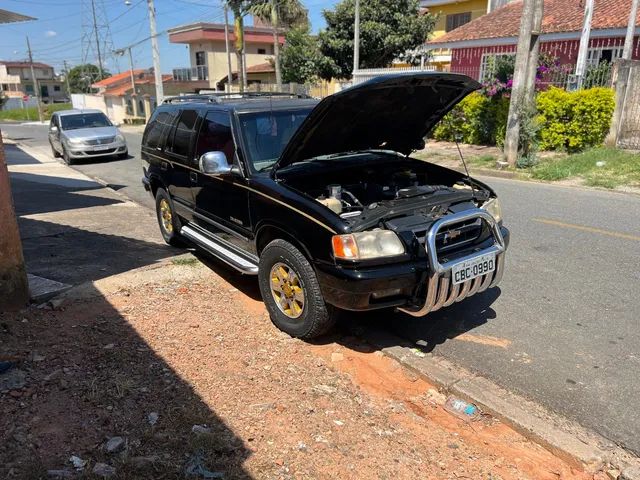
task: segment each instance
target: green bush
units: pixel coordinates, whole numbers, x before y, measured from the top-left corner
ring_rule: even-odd
[[[614,91],[608,88],[601,87],[569,92],[553,87],[537,96],[537,103],[540,144],[540,148],[544,150],[564,150],[570,152],[582,151],[587,148],[600,145],[608,132],[614,108]]]
[[[478,92],[474,92],[461,101],[456,107],[439,122],[432,132],[433,139],[447,141],[454,141],[457,135],[460,142],[472,144],[495,144],[499,136],[504,136],[509,105],[508,99],[500,97],[488,97]]]
[[[33,121],[38,120],[38,112],[37,107],[29,107],[27,108],[21,108],[10,110],[6,110],[0,111],[0,120],[5,120],[24,121],[29,120]],[[56,111],[71,109],[72,105],[69,103],[57,103],[53,104],[43,104],[43,120],[47,121],[50,120],[52,113]]]

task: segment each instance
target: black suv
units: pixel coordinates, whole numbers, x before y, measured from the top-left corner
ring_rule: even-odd
[[[164,240],[173,245],[186,239],[244,274],[258,275],[261,292],[274,325],[296,337],[311,338],[328,330],[339,310],[365,310],[392,307],[418,317],[495,286],[502,276],[509,231],[502,226],[500,205],[492,188],[461,173],[410,157],[410,152],[424,147],[424,136],[458,102],[480,85],[462,74],[425,73],[379,77],[319,101],[285,95],[251,95],[186,96],[169,99],[154,111],[143,136],[141,155],[145,163],[143,183],[156,200],[157,217]]]

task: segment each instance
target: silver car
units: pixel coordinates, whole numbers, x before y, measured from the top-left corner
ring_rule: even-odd
[[[77,160],[97,157],[114,156],[121,159],[127,158],[128,152],[125,138],[115,125],[99,110],[74,110],[55,111],[52,116],[49,128],[49,140],[54,158],[62,157],[67,164],[72,164]]]

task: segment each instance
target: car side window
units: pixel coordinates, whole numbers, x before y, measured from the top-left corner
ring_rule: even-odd
[[[235,147],[231,129],[230,116],[228,112],[216,111],[208,112],[201,126],[196,147],[196,157],[198,158],[205,153],[213,151],[220,151],[224,152],[230,165],[234,162],[234,153]]]
[[[166,110],[159,110],[154,113],[145,132],[142,144],[150,148],[157,148],[163,146],[163,135],[166,135],[171,126],[176,115],[176,111]]]
[[[191,109],[184,109],[181,113],[175,129],[175,133],[173,137],[172,153],[186,158],[189,155],[190,149],[195,133],[195,127],[198,115],[198,111]]]

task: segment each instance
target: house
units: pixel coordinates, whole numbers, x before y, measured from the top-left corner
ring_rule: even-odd
[[[157,106],[155,99],[155,79],[153,69],[134,69],[104,79],[92,84],[92,88],[98,91],[92,95],[72,95],[74,108],[96,108],[102,110],[114,123],[128,123],[137,121],[141,122],[148,118],[153,109]],[[165,95],[172,95],[180,93],[182,86],[173,84],[173,75],[162,74],[163,86]]]
[[[430,13],[438,17],[435,26],[431,39],[435,40],[441,37],[447,33],[469,22],[486,14],[492,7],[496,9],[496,5],[492,5],[492,0],[420,0],[420,11],[424,13]],[[446,70],[451,61],[451,53],[449,49],[444,49],[431,50],[431,56],[429,60],[429,64],[439,70]]]
[[[451,71],[466,74],[480,81],[486,81],[492,66],[500,56],[515,56],[523,3],[521,0],[510,3],[426,43],[427,49],[451,49]],[[567,71],[572,72],[576,64],[580,38],[584,15],[584,4],[582,0],[545,0],[540,42],[540,52],[554,59],[557,64],[567,67]],[[628,18],[631,6],[631,0],[595,0],[588,53],[587,67],[597,67],[621,57]],[[636,28],[632,53],[633,58],[640,59],[639,40],[640,10],[636,19]]]
[[[68,96],[62,81],[58,79],[52,66],[38,62],[33,63],[16,61],[0,61],[0,89],[8,98],[20,98],[25,95],[31,96],[35,95],[34,83],[31,75],[31,67],[33,66],[35,76],[39,84],[41,100],[45,103],[63,102],[67,100]]]
[[[173,69],[173,79],[178,82],[190,81],[196,89],[208,89],[223,90],[228,80],[228,63],[225,39],[225,24],[199,22],[168,29],[170,43],[188,44],[189,48],[190,67]],[[272,28],[261,26],[245,26],[244,30],[247,79],[248,83],[275,83],[275,72],[272,63],[274,52],[274,40]],[[231,65],[233,77],[237,77],[238,66],[234,47],[235,35],[233,26],[229,26],[229,38],[231,53]],[[284,35],[279,34],[279,43],[284,44]]]

